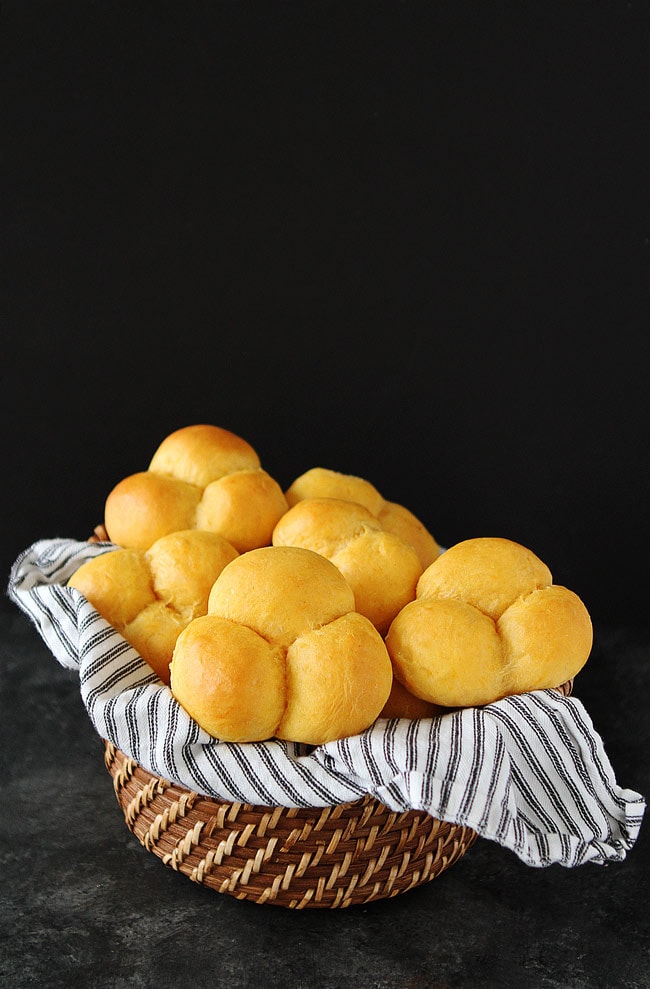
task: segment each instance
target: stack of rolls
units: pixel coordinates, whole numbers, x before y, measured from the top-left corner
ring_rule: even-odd
[[[220,534],[195,530],[181,530],[161,537],[147,550],[120,548],[89,559],[70,578],[69,585],[82,593],[102,616],[127,639],[164,682],[169,684],[169,668],[174,647],[179,634],[191,621],[207,612],[209,594],[215,581],[225,566],[239,555],[232,545]]]
[[[232,432],[212,425],[196,425],[179,429],[165,438],[155,452],[147,469],[124,478],[109,494],[105,504],[104,524],[110,540],[121,546],[146,550],[160,537],[174,531],[196,528],[220,534],[241,553],[270,543],[273,528],[288,506],[280,485],[262,468],[259,456],[251,445]]]
[[[509,694],[556,686],[575,676],[587,660],[592,644],[591,620],[582,601],[574,592],[554,584],[549,569],[532,551],[509,539],[487,537],[468,539],[442,552],[437,540],[406,506],[386,500],[366,479],[317,466],[298,476],[285,490],[262,467],[258,454],[247,441],[218,426],[196,425],[177,430],[162,441],[145,470],[119,481],[105,500],[105,527],[114,548],[83,564],[70,581],[138,651],[196,722],[214,737],[237,743],[274,737],[314,745],[361,732],[380,717],[430,718],[450,709],[487,704]]]

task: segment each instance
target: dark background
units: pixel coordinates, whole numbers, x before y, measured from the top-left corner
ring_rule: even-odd
[[[182,425],[205,421],[230,428],[255,445],[265,467],[283,486],[316,464],[368,477],[387,498],[407,504],[445,545],[475,535],[502,535],[525,543],[545,560],[558,581],[575,589],[599,622],[648,621],[648,156],[649,10],[645,3],[472,4],[464,3],[11,2],[2,4],[6,233],[3,266],[8,298],[1,371],[3,410],[3,571],[35,539],[59,535],[84,538],[101,519],[105,495],[121,477],[145,467],[162,437]]]

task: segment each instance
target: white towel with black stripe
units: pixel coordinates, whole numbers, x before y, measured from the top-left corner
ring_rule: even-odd
[[[82,698],[96,731],[152,773],[210,797],[265,806],[325,806],[356,800],[369,793],[395,811],[424,810],[438,819],[461,824],[513,851],[527,865],[539,867],[558,863],[566,867],[623,860],[637,838],[646,806],[641,794],[619,787],[602,742],[581,702],[549,689],[508,698],[481,708],[469,708],[431,719],[381,719],[362,734],[313,748],[277,740],[242,745],[213,739],[192,720],[130,644],[98,614],[80,593],[65,584],[84,560],[114,548],[108,543],[93,544],[66,539],[39,540],[18,558],[10,574],[8,596],[30,617],[59,664],[78,672]]]

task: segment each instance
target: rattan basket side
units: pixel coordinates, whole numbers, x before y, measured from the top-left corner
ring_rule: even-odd
[[[396,896],[435,879],[463,856],[477,840],[477,833],[465,826],[441,821],[422,811],[394,812],[369,795],[360,800],[323,808],[262,807],[243,803],[223,802],[197,794],[149,772],[105,740],[105,762],[128,827],[146,849],[192,881],[239,899],[296,909],[313,908],[342,908]],[[556,689],[568,696],[572,693],[573,680]]]
[[[105,742],[105,759],[126,824],[146,849],[191,880],[237,898],[291,908],[341,908],[394,896],[430,881],[456,862],[475,842],[477,835],[468,828],[436,820],[422,811],[393,812],[369,795],[358,801],[322,808],[258,807],[249,804],[222,802],[199,795],[149,773],[109,742]]]

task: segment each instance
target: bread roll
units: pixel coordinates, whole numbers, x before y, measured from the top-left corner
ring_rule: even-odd
[[[354,594],[338,569],[322,555],[299,547],[262,547],[237,557],[222,570],[209,595],[207,618],[192,622],[177,640],[171,667],[171,689],[178,701],[206,731],[225,741],[250,742],[274,737],[316,745],[365,730],[376,719],[390,694],[393,670],[384,642],[372,623],[354,610]]]
[[[285,493],[290,508],[303,499],[332,498],[358,503],[378,518],[384,530],[393,533],[412,546],[418,554],[423,569],[429,566],[440,554],[440,548],[436,540],[423,524],[409,509],[398,503],[387,501],[371,483],[363,478],[315,466],[295,479]]]
[[[269,642],[250,628],[212,615],[195,619],[179,636],[171,666],[172,692],[192,718],[212,736],[232,742],[243,742],[266,739],[274,736],[285,707],[285,663],[283,650]]]
[[[242,438],[223,428],[211,425],[195,425],[178,429],[164,438],[150,461],[149,469],[156,473],[169,475],[201,488],[205,487],[213,481],[237,471],[258,469],[261,465],[259,456],[252,446]]]
[[[279,484],[262,469],[233,472],[207,485],[197,508],[196,521],[197,528],[218,532],[231,542],[241,553],[263,546],[270,545],[274,526],[288,508]]]
[[[475,706],[486,704],[505,693],[504,664],[500,640],[493,620],[472,606],[460,600],[426,598],[408,603],[394,621],[385,640],[393,665],[395,676],[410,692],[427,701],[446,707]]]
[[[316,498],[332,498],[354,502],[366,507],[375,517],[382,510],[384,499],[377,489],[368,481],[358,476],[345,474],[321,467],[314,467],[297,477],[285,492],[287,501],[290,507],[302,500]]]
[[[299,635],[354,610],[355,604],[352,590],[333,565],[317,554],[291,547],[259,548],[238,558],[235,565],[226,567],[210,591],[208,603],[208,613],[248,626],[274,643],[286,647]]]
[[[147,470],[129,476],[118,483],[108,495],[105,506],[104,522],[109,538],[119,546],[146,550],[156,540],[171,532],[196,528],[221,534],[241,553],[270,543],[273,527],[288,507],[282,488],[261,466],[257,453],[245,440],[219,427],[208,425],[196,425],[179,429],[164,439],[154,454]]]
[[[538,588],[545,587],[552,583],[551,571],[532,551],[513,541],[504,538],[483,537],[463,541],[451,547],[439,557],[435,564],[424,571],[418,582],[417,597],[456,598],[465,601],[496,620],[514,600]]]
[[[209,593],[216,579],[226,565],[239,555],[233,546],[217,533],[189,530],[171,533],[157,540],[147,551],[122,548],[110,551],[86,561],[69,580],[69,585],[80,591],[103,617],[127,639],[164,682],[169,684],[169,665],[178,635],[194,618],[207,613]]]
[[[109,539],[118,546],[145,551],[160,538],[172,532],[186,530],[194,527],[198,507],[202,493],[200,488],[181,480],[147,471],[130,475],[118,483],[109,495],[105,503],[104,522]]]
[[[416,600],[406,605],[394,620],[385,639],[396,677],[413,695],[445,707],[481,706],[507,695],[558,686],[578,673],[590,655],[593,638],[591,621],[585,605],[573,591],[553,583],[549,568],[528,549],[510,540],[488,537],[466,540],[450,548],[424,571],[418,583]]]
[[[556,686],[575,676],[583,666],[591,651],[593,635],[590,617],[581,599],[571,590],[560,585],[551,585],[535,591],[515,601],[498,619],[497,628],[503,644],[505,666],[508,671],[508,693],[517,693]]]
[[[378,518],[368,509],[359,503],[332,498],[307,498],[297,502],[282,517],[273,531],[272,540],[274,546],[297,546],[317,552],[332,562],[343,574],[353,591],[357,611],[368,618],[382,634],[386,632],[393,618],[404,605],[415,597],[417,582],[422,572],[421,562],[413,547],[397,536],[384,530]]]
[[[282,719],[276,730],[277,737],[315,745],[361,732],[374,722],[385,704],[393,678],[389,659],[383,642],[371,623],[358,612],[349,612],[327,624],[310,630],[297,637],[286,650],[286,679],[287,701]]]

